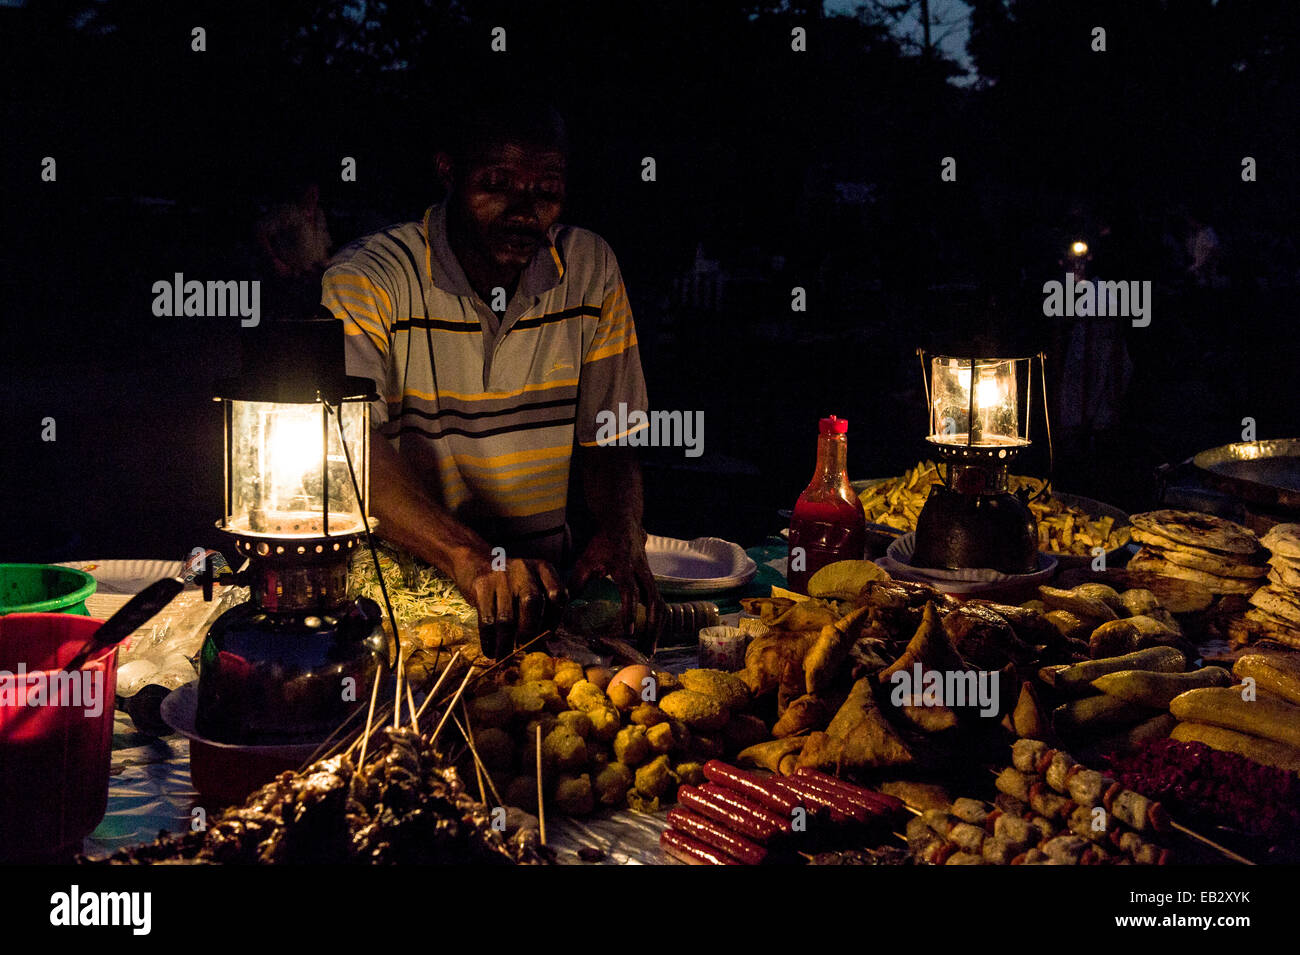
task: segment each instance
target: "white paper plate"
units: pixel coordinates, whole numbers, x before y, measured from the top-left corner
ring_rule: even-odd
[[[1028,574],[1008,574],[987,568],[953,570],[915,567],[910,564],[914,549],[915,533],[910,532],[901,536],[891,543],[885,556],[875,562],[896,579],[930,584],[943,592],[951,594],[975,594],[1016,584],[1031,584],[1044,583],[1052,577],[1059,565],[1056,557],[1041,552],[1037,553],[1037,570]]]
[[[702,593],[717,592],[737,588],[749,582],[757,572],[757,565],[738,545],[717,538],[705,537],[688,541],[651,535],[646,542],[647,561],[661,592],[673,594]]]
[[[88,560],[65,562],[59,565],[83,571],[95,577],[98,583],[98,593],[117,594],[136,594],[150,584],[162,578],[179,576],[183,562],[151,559],[110,559],[106,560]]]

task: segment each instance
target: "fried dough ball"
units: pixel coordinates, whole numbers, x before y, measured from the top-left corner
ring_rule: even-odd
[[[588,761],[585,741],[563,725],[558,725],[543,739],[542,750],[543,759],[548,767],[564,771],[568,771],[584,767]]]
[[[750,697],[749,689],[742,680],[730,673],[715,669],[690,669],[681,674],[680,681],[683,688],[700,693],[718,700],[729,710],[738,710],[748,705]]]
[[[693,730],[708,732],[720,730],[729,720],[728,710],[720,700],[695,691],[683,689],[675,691],[664,696],[660,703],[661,710],[667,715],[681,720]]]
[[[543,740],[559,725],[557,717],[547,712],[535,719],[531,720],[525,725],[524,734],[524,745],[535,746],[538,729],[540,727]]]
[[[687,762],[677,765],[674,771],[679,780],[679,784],[696,785],[702,785],[706,780],[702,767],[702,763],[696,762]]]
[[[631,725],[619,730],[614,740],[614,753],[617,760],[629,766],[638,766],[649,758],[651,750],[647,737],[647,731],[643,726]]]
[[[593,787],[596,797],[601,804],[607,806],[620,806],[626,803],[627,791],[634,786],[634,774],[631,768],[620,762],[610,762],[597,772],[593,781]]]
[[[646,797],[661,798],[676,790],[677,778],[673,775],[667,755],[661,755],[635,771],[635,790]]]
[[[602,742],[609,743],[613,741],[621,726],[621,718],[617,710],[610,703],[586,711],[592,725],[592,737]]]
[[[642,703],[633,709],[629,717],[631,723],[648,727],[665,722],[668,718],[657,705],[650,703]]]
[[[595,684],[588,680],[582,680],[573,685],[567,696],[567,701],[570,708],[578,710],[587,711],[600,707],[610,705],[610,701],[603,690]]]
[[[559,688],[560,692],[567,696],[573,686],[585,678],[584,670],[580,664],[572,660],[562,659],[556,661],[554,674],[552,678]]]
[[[515,806],[532,813],[536,813],[538,809],[537,796],[537,780],[535,776],[518,776],[510,780],[501,796],[508,805]]]
[[[595,803],[590,776],[586,773],[574,776],[563,776],[557,781],[554,798],[556,808],[564,814],[574,816],[586,815],[594,809]]]
[[[546,701],[537,682],[521,682],[508,688],[514,714],[525,718],[538,715],[546,709]]]
[[[486,695],[475,697],[468,702],[471,722],[476,731],[480,728],[499,727],[507,725],[514,712],[511,693],[506,690],[497,690]]]
[[[510,769],[514,762],[514,743],[504,729],[492,727],[473,730],[475,749],[483,763],[489,770],[501,770]]]
[[[676,743],[671,726],[666,722],[661,722],[650,727],[646,732],[646,737],[650,750],[660,754],[669,752]]]
[[[592,735],[593,727],[590,716],[584,712],[573,710],[567,710],[558,714],[557,719],[559,723],[584,740]]]
[[[525,655],[519,665],[521,677],[524,681],[543,680],[552,680],[556,672],[556,662],[549,654],[542,652],[533,652]]]

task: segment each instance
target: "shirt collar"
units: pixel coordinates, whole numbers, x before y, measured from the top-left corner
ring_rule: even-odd
[[[446,202],[431,205],[424,215],[424,229],[426,277],[435,287],[455,295],[470,296],[475,294],[464,273],[463,269],[448,242],[446,223],[447,213]],[[562,226],[556,224],[548,231],[546,244],[539,249],[520,275],[518,292],[527,295],[538,295],[557,286],[563,277],[565,266],[554,241]]]

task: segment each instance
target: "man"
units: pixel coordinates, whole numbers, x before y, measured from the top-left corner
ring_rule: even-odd
[[[662,604],[645,558],[640,469],[629,447],[597,443],[597,414],[604,409],[648,409],[634,326],[619,268],[606,242],[590,231],[558,224],[565,197],[568,146],[563,123],[551,107],[503,99],[480,108],[435,162],[448,199],[427,209],[422,220],[383,229],[342,249],[323,279],[323,304],[346,325],[348,372],[375,380],[381,399],[372,408],[376,434],[371,443],[371,507],[383,536],[445,571],[479,612],[480,624],[505,649],[537,632],[567,597],[557,568],[569,560],[568,491],[572,466],[597,529],[574,565],[568,584],[576,594],[592,579],[610,575],[622,595],[624,631],[631,636],[638,602],[647,608],[647,631],[657,632]]]

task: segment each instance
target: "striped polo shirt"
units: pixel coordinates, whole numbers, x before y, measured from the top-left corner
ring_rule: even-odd
[[[428,208],[422,220],[389,227],[354,241],[339,251],[324,276],[322,302],[345,325],[347,373],[373,379],[380,399],[372,405],[372,422],[405,459],[432,499],[510,556],[537,556],[559,563],[565,559],[567,499],[574,443],[596,446],[599,411],[648,410],[634,322],[617,262],[607,243],[589,230],[557,224],[523,273],[503,315],[494,313],[472,289],[447,241],[445,203]]]

